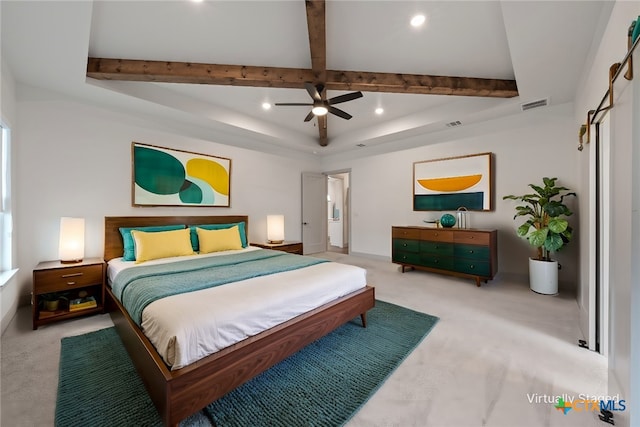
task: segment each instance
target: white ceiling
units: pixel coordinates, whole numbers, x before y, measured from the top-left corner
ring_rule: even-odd
[[[304,89],[284,89],[136,82],[100,81],[85,77],[87,57],[94,57],[300,68],[311,68],[304,1],[166,1],[4,1],[0,2],[2,21],[2,55],[17,82],[66,93],[101,107],[141,115],[198,138],[275,153],[296,152],[333,155],[376,146],[378,150],[392,151],[395,141],[414,136],[456,131],[445,124],[459,119],[463,127],[511,114],[522,114],[520,104],[548,97],[551,106],[572,101],[593,42],[599,40],[599,29],[611,10],[611,1],[326,1],[326,37],[327,69],[336,70],[439,75],[517,80],[520,97],[506,99],[364,92],[364,97],[337,106],[354,116],[350,121],[328,115],[328,147],[319,147],[315,121],[303,122],[309,108],[276,106],[264,112],[262,102],[310,102]],[[427,16],[426,25],[418,30],[409,26],[410,17],[419,11]],[[385,108],[382,116],[374,114],[375,107]],[[328,91],[329,98],[346,92]]]

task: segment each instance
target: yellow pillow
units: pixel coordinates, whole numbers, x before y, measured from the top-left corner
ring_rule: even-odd
[[[177,256],[192,255],[194,254],[190,239],[190,230],[186,227],[185,229],[160,232],[145,232],[137,230],[132,230],[131,233],[135,242],[136,263],[139,263],[150,260]]]
[[[200,252],[202,254],[220,251],[238,249],[243,249],[239,228],[237,225],[229,228],[221,229],[209,230],[197,227],[196,230],[198,237]]]

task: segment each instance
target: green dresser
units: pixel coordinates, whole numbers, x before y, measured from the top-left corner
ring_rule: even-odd
[[[419,227],[407,226],[392,226],[392,262],[401,265],[404,273],[406,267],[428,271],[464,277],[474,278],[478,287],[483,279],[486,282],[494,277],[497,272],[497,231],[493,230]]]

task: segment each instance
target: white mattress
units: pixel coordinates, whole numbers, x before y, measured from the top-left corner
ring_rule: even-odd
[[[142,330],[154,345],[167,364],[174,370],[178,369],[229,346],[366,286],[366,270],[359,267],[331,262],[325,262],[300,269],[254,278],[212,288],[163,298],[148,305],[142,313]],[[136,264],[118,259],[109,262],[108,275],[110,279],[125,268],[135,268]],[[245,250],[261,250],[256,247]],[[171,262],[169,258],[161,262]]]

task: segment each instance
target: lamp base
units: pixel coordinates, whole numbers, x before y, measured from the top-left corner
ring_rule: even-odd
[[[61,260],[59,261],[63,264],[72,264],[79,263],[83,261],[83,259],[79,259],[75,260]]]
[[[285,241],[283,240],[268,240],[266,241],[270,244],[281,244]]]

